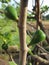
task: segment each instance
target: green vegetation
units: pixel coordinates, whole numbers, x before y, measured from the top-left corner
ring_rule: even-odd
[[[17,65],[17,64],[11,61],[8,63],[11,65]]]
[[[21,43],[19,42],[23,40],[21,38],[20,36],[20,41],[19,40],[19,30],[17,26],[17,23],[15,22],[18,18],[20,11],[20,7],[17,7],[16,10],[13,6],[12,4],[12,6],[7,3],[9,2],[7,1],[11,1],[9,0],[3,0],[5,1],[2,0],[2,4],[5,3],[6,3],[9,5],[5,6],[3,4],[3,9],[0,9],[5,11],[3,11],[4,13],[3,14],[5,15],[0,15],[0,16],[4,18],[0,19],[0,50],[3,49],[7,51],[8,47],[8,46],[12,46],[13,45],[14,46],[15,45],[19,46],[17,47],[20,48],[20,45],[23,49],[23,44],[22,46],[18,43]],[[30,43],[30,39],[30,38],[27,34],[26,38],[27,36],[26,41],[27,39],[26,43],[29,44],[29,43],[31,44],[29,45],[33,47],[30,47],[28,45],[29,49],[28,53],[31,55],[33,55],[32,51],[34,46],[37,45],[35,44],[45,40],[46,36],[42,30],[38,30],[34,33],[32,32],[31,34],[33,37],[31,41]],[[30,15],[28,12],[28,19],[26,20],[30,21],[34,21],[36,20],[32,18],[35,18],[35,15],[36,11],[34,14],[34,10]],[[42,8],[41,9],[41,14],[48,10],[49,7],[45,6]],[[14,61],[9,61],[9,64],[12,65],[16,65],[18,64],[14,63]],[[30,65],[31,65],[31,63],[27,64]],[[5,8],[4,9],[4,7],[5,7]],[[6,17],[5,18],[5,16],[6,16]],[[8,20],[8,18],[9,18],[9,19]],[[23,26],[23,25],[22,24],[22,26]],[[21,29],[21,28],[20,27],[20,29]],[[24,31],[23,30],[23,32],[24,32]],[[24,35],[24,34],[23,33],[23,35]],[[22,37],[23,39],[23,36]],[[25,41],[24,40],[24,42],[25,42]]]
[[[8,46],[13,45],[17,45],[19,47],[20,46],[19,42],[20,44],[19,37],[19,31],[17,25],[17,23],[11,20],[8,20],[7,17],[5,21],[5,19],[0,19],[0,50],[2,46],[3,43],[4,45],[4,41],[7,45],[8,43]],[[27,38],[26,43],[28,44],[30,42],[30,38],[27,34]]]
[[[8,48],[8,44],[4,43],[3,45],[2,43],[2,49],[7,50]]]
[[[2,3],[7,3],[11,1],[12,0],[0,0]]]

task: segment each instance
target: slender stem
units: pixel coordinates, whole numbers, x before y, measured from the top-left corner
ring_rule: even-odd
[[[18,25],[19,29],[20,41],[20,60],[19,65],[26,65],[26,61],[27,51],[26,38],[26,24],[27,14],[27,10],[28,0],[21,0],[20,7],[20,15]]]

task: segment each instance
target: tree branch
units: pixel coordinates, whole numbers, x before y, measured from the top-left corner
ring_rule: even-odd
[[[34,54],[31,55],[33,60],[35,60],[43,65],[49,65],[49,61],[42,58],[36,55],[32,55]]]
[[[32,60],[34,60],[35,62],[35,60],[41,64],[44,65],[49,65],[49,61],[42,58],[38,56],[33,54],[28,47],[28,53],[32,56]]]
[[[19,65],[26,65],[26,61],[27,51],[26,38],[26,22],[27,16],[27,12],[28,0],[21,0],[20,11],[20,15],[18,25],[19,29],[20,41],[20,61]]]

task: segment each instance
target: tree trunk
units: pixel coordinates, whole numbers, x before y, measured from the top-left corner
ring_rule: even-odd
[[[39,27],[38,23],[40,20],[40,0],[35,0],[35,4],[36,10],[36,14],[37,26],[37,30]]]
[[[27,14],[27,10],[28,0],[21,0],[20,11],[19,23],[18,24],[19,29],[20,41],[20,58],[19,62],[20,60],[19,65],[26,65],[26,61],[27,51],[26,38],[26,24]]]

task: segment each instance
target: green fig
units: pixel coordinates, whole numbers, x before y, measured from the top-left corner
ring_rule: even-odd
[[[12,6],[8,5],[5,10],[5,15],[9,18],[13,20],[17,20],[18,18],[16,9]]]
[[[33,35],[33,37],[30,43],[30,45],[32,45],[40,42],[45,40],[46,38],[46,37],[45,33],[41,30],[37,30]]]

